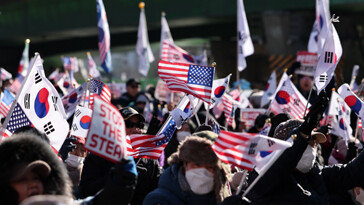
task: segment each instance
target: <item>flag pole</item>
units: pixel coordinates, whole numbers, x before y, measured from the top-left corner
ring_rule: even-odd
[[[12,112],[13,114],[14,109],[17,104],[17,101],[22,90],[27,80],[28,79],[32,69],[33,69],[34,65],[36,61],[39,56],[39,53],[37,52],[36,51],[34,59],[31,63],[31,65],[28,69],[28,72],[24,80],[13,101],[10,109],[2,126],[0,130],[0,143],[3,139],[3,134],[5,131],[6,127],[10,120]]]
[[[209,103],[206,111],[205,124],[206,125],[208,125],[209,112],[210,108],[211,100],[210,103]],[[212,65],[213,68],[216,69],[216,62],[213,62]]]
[[[313,87],[314,86],[313,84],[310,90],[309,94],[305,108],[304,114],[303,117],[303,119],[306,115],[307,110],[310,98],[312,93]]]
[[[236,195],[237,195],[241,192],[243,185],[245,181],[245,179],[247,175],[248,171],[246,170],[244,170],[243,173],[242,178],[238,187],[238,189],[235,194]]]

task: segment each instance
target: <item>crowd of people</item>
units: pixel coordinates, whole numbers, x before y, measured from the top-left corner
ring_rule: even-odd
[[[0,204],[165,204],[353,204],[364,203],[364,155],[361,151],[363,147],[361,139],[357,139],[356,132],[348,143],[340,136],[330,133],[330,124],[319,124],[328,105],[334,82],[318,95],[312,94],[309,98],[309,93],[313,84],[312,76],[295,76],[298,90],[312,103],[304,119],[298,120],[285,113],[275,114],[267,112],[256,117],[253,127],[247,127],[238,110],[235,114],[235,125],[219,128],[234,132],[260,133],[268,123],[271,127],[268,136],[282,140],[292,140],[293,146],[285,150],[264,175],[260,176],[256,170],[247,172],[235,166],[224,163],[219,159],[211,147],[220,134],[209,123],[198,126],[197,117],[201,122],[205,122],[206,111],[202,106],[196,118],[190,118],[175,132],[158,160],[146,158],[127,158],[115,163],[89,152],[85,148],[85,139],[77,136],[68,136],[57,156],[51,148],[47,136],[30,126],[19,129],[10,137],[0,144]],[[155,86],[149,86],[142,92],[139,81],[130,78],[126,83],[126,92],[118,98],[111,101],[119,110],[125,122],[126,135],[141,134],[156,135],[175,105],[171,102],[160,101],[155,96]],[[215,120],[211,109],[210,122],[216,121],[218,125],[223,125],[225,121],[224,114]],[[259,108],[261,104],[255,103],[258,92],[252,92],[250,102],[253,107]]]

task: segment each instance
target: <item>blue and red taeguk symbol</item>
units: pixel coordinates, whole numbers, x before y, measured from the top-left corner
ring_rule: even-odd
[[[361,109],[362,105],[360,100],[358,99],[353,95],[350,95],[348,96],[344,99],[346,103],[355,113],[359,113],[359,112]]]
[[[339,125],[340,129],[345,130],[346,130],[346,128],[342,117],[339,122]]]
[[[217,87],[214,91],[214,93],[215,97],[219,98],[222,97],[222,96],[225,92],[225,86],[221,86]]]
[[[276,96],[276,101],[280,104],[286,104],[290,102],[290,98],[289,94],[285,91],[282,90],[278,92]]]
[[[68,102],[69,100],[69,103],[73,103],[76,102],[77,98],[77,93],[73,93],[69,98]]]
[[[84,129],[88,129],[90,125],[91,119],[91,117],[87,115],[83,116],[80,120],[80,126]]]
[[[34,107],[36,115],[40,118],[43,118],[48,114],[49,110],[49,104],[48,100],[49,92],[46,88],[42,88],[38,93],[35,100]]]

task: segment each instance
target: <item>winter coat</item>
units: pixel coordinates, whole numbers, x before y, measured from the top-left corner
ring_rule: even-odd
[[[107,160],[92,154],[88,154],[85,160],[79,188],[81,198],[85,198],[89,196],[93,196],[104,187],[107,179],[107,175],[111,169],[115,164]],[[139,159],[134,159],[137,167],[138,177],[136,188],[132,199],[131,204],[142,204],[143,201],[146,195],[157,187],[158,182],[161,171],[157,160],[148,159],[142,158],[137,158]]]
[[[135,99],[137,98],[131,96],[126,92],[124,93],[123,93],[119,99],[112,100],[111,103],[115,105],[115,106],[119,105],[123,107],[131,106],[135,103]]]
[[[255,204],[337,204],[334,198],[338,194],[342,194],[355,187],[364,187],[364,154],[363,152],[353,161],[345,165],[326,166],[322,167],[316,163],[312,169],[306,174],[296,171],[296,167],[303,153],[308,145],[308,140],[301,136],[298,130],[294,130],[298,137],[297,137],[292,147],[288,148],[257,183],[247,195],[247,198]],[[247,182],[251,184],[258,174],[253,170]]]
[[[157,189],[148,194],[144,200],[143,205],[152,205],[156,204],[167,205],[171,204],[176,205],[191,204],[202,205],[216,204],[216,200],[213,192],[203,195],[199,195],[195,194],[191,191],[187,182],[182,172],[181,165],[177,164],[174,164],[165,171],[160,178]]]

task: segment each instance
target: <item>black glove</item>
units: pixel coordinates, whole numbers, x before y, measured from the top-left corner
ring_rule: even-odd
[[[309,113],[305,116],[305,120],[303,124],[300,127],[300,131],[304,134],[309,136],[310,135],[312,130],[316,127],[319,121],[320,121],[325,110],[328,105],[329,101],[328,96],[327,98],[326,93],[323,89],[319,95],[316,102],[308,109],[310,109]]]
[[[62,159],[64,162],[67,159],[68,155],[68,153],[73,151],[73,149],[75,149],[77,147],[75,143],[77,140],[77,138],[73,136],[71,136],[67,138],[66,139],[62,145],[58,154]]]
[[[325,135],[329,134],[328,133],[329,129],[333,129],[328,125],[326,125],[319,127],[317,130],[317,132],[323,133]]]

